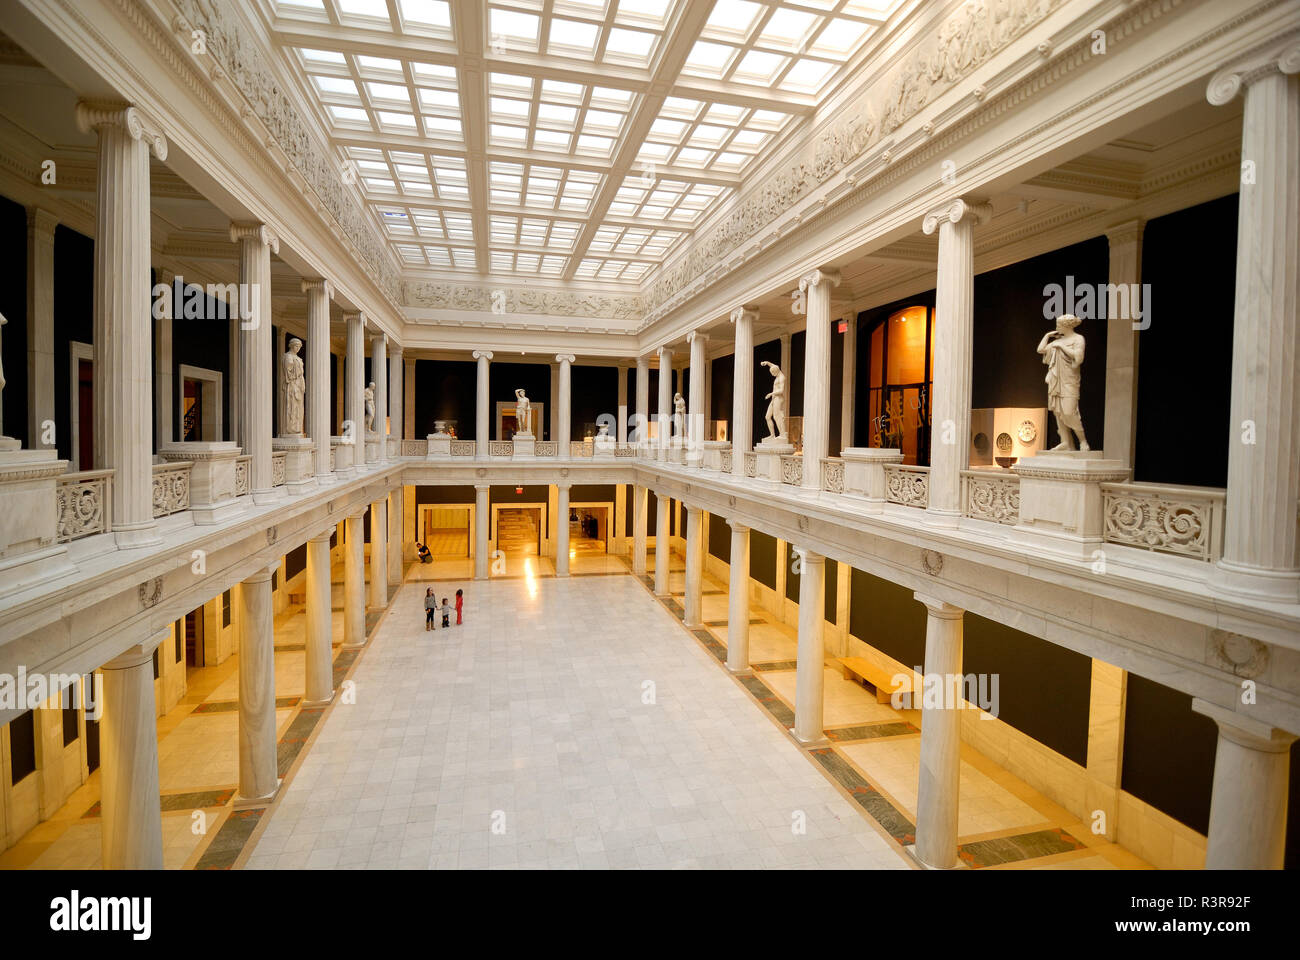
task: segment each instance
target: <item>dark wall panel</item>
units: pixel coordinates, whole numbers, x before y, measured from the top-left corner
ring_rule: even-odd
[[[306,568],[307,546],[305,543],[286,553],[286,580],[291,579]]]
[[[850,605],[850,632],[864,642],[889,655],[908,667],[922,666],[924,662],[926,608],[915,600],[912,590],[854,568],[851,572]]]
[[[27,232],[25,207],[8,199],[0,197],[0,236],[6,256],[0,259],[0,311],[8,321],[0,336],[0,357],[6,380],[3,420],[0,424],[0,435],[21,439],[25,449],[41,447],[39,435],[34,438],[27,435],[27,395],[26,278]],[[56,370],[61,356],[67,378],[67,353],[55,353]],[[56,440],[63,440],[62,421],[56,421]],[[60,457],[67,456],[60,445]]]
[[[414,433],[416,437],[423,437],[435,432],[435,419],[456,420],[457,437],[471,440],[475,438],[476,396],[476,362],[431,360],[417,359],[415,364]]]
[[[71,454],[70,363],[70,343],[76,341],[93,345],[93,239],[60,225],[55,232],[54,261],[54,356],[55,406],[59,458],[69,458]],[[81,463],[81,470],[91,469],[92,464]],[[25,317],[25,306],[19,315]],[[25,291],[25,280],[21,290]]]
[[[1123,789],[1202,834],[1207,831],[1218,727],[1213,720],[1192,710],[1191,696],[1134,674],[1128,674],[1121,783]]]
[[[709,533],[709,553],[725,562],[730,563],[731,528],[723,516],[711,513],[708,515]]]
[[[597,435],[600,416],[611,417],[609,435],[617,438],[618,404],[618,369],[611,366],[575,366],[571,366],[571,438],[575,440]]]
[[[616,484],[575,484],[570,487],[569,499],[570,503],[579,502],[616,502]]]
[[[714,421],[725,420],[729,425],[728,438],[731,438],[730,427],[733,411],[734,356],[728,355],[711,360],[711,378],[710,409],[707,413],[707,418]]]
[[[522,388],[533,404],[544,403],[539,439],[545,439],[550,420],[550,367],[546,364],[494,361],[489,364],[489,440],[496,440],[496,410],[498,402],[507,402],[513,407],[516,400],[515,390]],[[459,436],[466,439],[473,439],[474,435],[460,430]],[[471,398],[471,405],[476,402],[476,379],[474,394]]]
[[[776,539],[758,530],[751,530],[750,541],[750,576],[768,588],[775,589],[776,583]]]

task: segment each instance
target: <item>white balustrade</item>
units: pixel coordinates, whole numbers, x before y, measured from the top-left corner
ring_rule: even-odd
[[[1142,483],[1116,482],[1102,484],[1105,541],[1209,561],[1217,560],[1222,551],[1225,492],[1222,488],[1194,487]]]
[[[963,511],[966,517],[1010,525],[1018,524],[1020,511],[1020,479],[1016,474],[978,470],[965,470],[961,472]]]
[[[152,491],[152,515],[156,518],[165,516],[188,509],[190,505],[190,475],[192,463],[188,461],[153,464]]]
[[[828,492],[837,493],[844,493],[844,461],[837,457],[822,458],[821,465],[821,489]]]
[[[88,536],[111,531],[111,486],[114,470],[102,469],[61,475],[56,480],[57,542],[66,542]]]
[[[912,507],[925,508],[928,502],[929,467],[897,464],[888,464],[884,466],[886,493],[886,501]]]

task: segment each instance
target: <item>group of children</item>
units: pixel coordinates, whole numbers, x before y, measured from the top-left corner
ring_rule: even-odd
[[[432,587],[426,589],[425,603],[426,615],[426,631],[435,629],[435,615],[441,609],[442,628],[447,628],[451,625],[450,621],[452,606],[448,598],[443,598],[440,606]],[[457,589],[455,599],[456,625],[463,625],[463,589]]]

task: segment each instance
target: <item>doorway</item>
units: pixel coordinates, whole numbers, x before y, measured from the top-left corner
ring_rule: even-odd
[[[525,506],[497,507],[495,511],[496,541],[497,549],[507,556],[538,556],[541,552],[541,506]]]
[[[100,764],[100,748],[99,721],[92,718],[92,710],[83,711],[85,722],[85,737],[87,772],[94,772]],[[88,674],[83,677],[83,691],[93,691],[97,689],[94,685],[94,674]],[[102,709],[102,705],[97,700],[93,703],[94,709]],[[89,698],[83,696],[83,703],[89,703]]]
[[[204,641],[203,610],[199,608],[186,614],[184,621],[185,653],[185,661],[187,668],[200,668],[204,666]]]
[[[420,505],[417,517],[417,540],[428,547],[435,559],[454,559],[470,557],[471,531],[471,506],[450,504],[426,504]]]
[[[612,514],[612,504],[606,503],[575,503],[570,505],[569,528],[570,550],[576,554],[604,554],[608,552],[611,532],[610,518]]]

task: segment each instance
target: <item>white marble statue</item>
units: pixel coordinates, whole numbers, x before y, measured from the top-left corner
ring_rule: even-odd
[[[298,338],[291,338],[283,360],[285,384],[285,421],[283,435],[287,437],[299,437],[304,434],[305,369],[300,354],[302,343]]]
[[[1061,441],[1053,450],[1074,451],[1077,436],[1079,451],[1089,451],[1079,410],[1081,370],[1085,349],[1085,338],[1074,330],[1081,321],[1077,316],[1066,314],[1057,318],[1056,327],[1041,339],[1037,350],[1049,368],[1045,379],[1048,386],[1048,409],[1054,414]]]
[[[680,392],[676,392],[673,399],[674,409],[674,420],[677,437],[684,437],[686,430],[686,401]]]
[[[375,382],[370,382],[364,392],[365,417],[365,430],[368,433],[373,431],[376,413],[375,400]]]
[[[786,412],[785,403],[786,377],[777,364],[764,360],[761,365],[766,366],[773,377],[773,388],[764,398],[771,400],[765,414],[765,420],[770,434],[760,442],[786,443]]]
[[[515,412],[516,416],[515,436],[529,437],[533,435],[531,429],[531,404],[524,390],[520,388],[515,390],[516,404]]]

